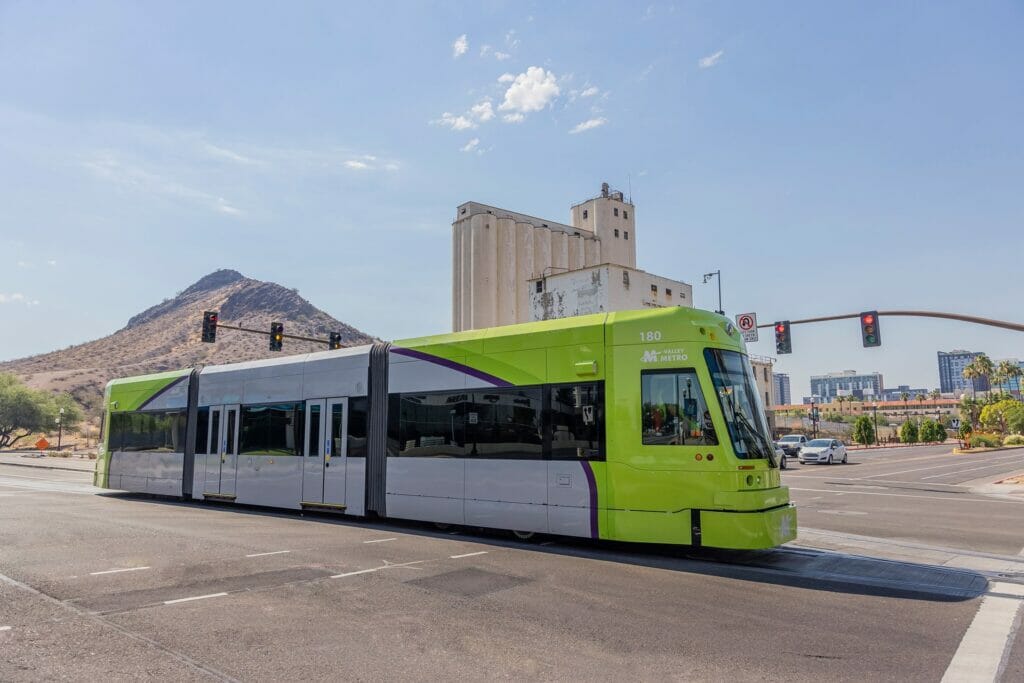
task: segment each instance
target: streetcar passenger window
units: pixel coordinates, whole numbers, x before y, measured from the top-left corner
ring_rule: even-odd
[[[197,411],[197,423],[194,442],[194,454],[207,454],[207,446],[209,426],[209,415],[210,411],[209,407],[200,407]]]
[[[474,391],[471,396],[472,401],[466,404],[466,455],[471,456],[511,459],[542,459],[542,435],[541,430],[542,396],[541,388],[496,389],[485,391]]]
[[[390,435],[395,441],[389,454],[405,457],[461,457],[466,454],[465,441],[465,407],[470,395],[465,391],[423,394],[402,394],[397,399],[397,430],[389,429]]]
[[[111,415],[111,448],[123,451],[147,451],[184,452],[186,422],[186,410],[168,410],[166,411],[134,412],[115,413]]]
[[[549,386],[547,423],[550,458],[558,460],[601,460],[605,459],[604,389],[602,383],[582,383],[578,384]]]
[[[641,376],[641,397],[642,441],[643,445],[717,445],[718,440],[696,371],[692,369],[661,371],[642,371]]]
[[[288,456],[301,454],[300,446],[303,436],[301,429],[302,422],[301,415],[305,405],[301,403],[284,403],[265,405],[249,405],[241,407],[238,454],[259,454]],[[229,433],[228,440],[233,437]]]
[[[367,452],[368,397],[355,397],[349,399],[349,407],[347,443],[347,457],[366,457]]]

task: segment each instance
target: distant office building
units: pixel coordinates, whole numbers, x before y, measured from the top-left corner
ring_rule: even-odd
[[[1010,380],[995,387],[996,389],[1018,395],[1022,392],[1022,382],[1024,382],[1024,378],[1011,378]],[[1024,362],[1017,359],[1005,359],[1018,366],[1024,372]],[[1003,361],[997,360],[993,362],[997,365]]]
[[[929,396],[930,390],[922,388],[912,388],[908,385],[899,385],[898,387],[886,389],[882,391],[880,400],[885,401],[902,401],[902,394],[906,393],[910,400],[916,400],[919,395]]]
[[[952,393],[957,395],[973,391],[988,391],[989,387],[988,379],[983,377],[973,380],[973,388],[972,381],[963,378],[963,369],[978,356],[982,355],[982,352],[972,352],[964,350],[954,350],[950,352],[938,351],[938,366],[941,393]]]
[[[875,399],[881,395],[884,388],[882,374],[877,372],[862,374],[851,369],[843,372],[826,374],[821,376],[812,376],[810,380],[811,393],[826,402],[832,402],[837,396],[853,396],[859,399]]]
[[[792,399],[790,378],[787,373],[772,373],[775,392],[776,405],[789,405]]]

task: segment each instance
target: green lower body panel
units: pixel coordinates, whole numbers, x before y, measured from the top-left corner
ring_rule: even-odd
[[[690,545],[691,541],[691,510],[672,512],[622,510],[607,510],[608,533],[601,533],[601,538],[633,542]]]
[[[749,512],[700,511],[701,531],[701,545],[708,547],[731,549],[763,549],[772,548],[797,538],[797,517],[796,508],[792,506],[784,506],[764,511]]]

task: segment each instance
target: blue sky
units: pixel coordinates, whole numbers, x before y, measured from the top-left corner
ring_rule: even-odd
[[[606,3],[486,2],[482,3],[12,2],[0,2],[0,359],[19,357],[97,338],[123,326],[129,317],[221,266],[296,288],[315,305],[371,334],[393,338],[450,330],[450,225],[457,204],[472,199],[567,222],[569,205],[596,193],[602,180],[633,192],[640,268],[693,283],[698,306],[715,308],[715,286],[701,284],[701,273],[722,268],[726,312],[756,311],[763,321],[874,309],[926,307],[1024,321],[1024,42],[1024,6],[1019,3]],[[807,393],[807,375],[846,369],[883,371],[887,385],[936,386],[936,350],[966,347],[998,357],[1024,356],[1024,335],[947,322],[883,319],[883,349],[861,349],[856,321],[794,328],[794,352],[777,366],[793,377],[795,396]],[[773,344],[761,342],[750,351],[773,356]]]

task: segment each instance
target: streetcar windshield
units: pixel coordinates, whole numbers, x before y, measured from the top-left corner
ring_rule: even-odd
[[[774,466],[774,446],[768,436],[768,430],[751,366],[744,355],[737,352],[707,348],[704,353],[719,402],[723,412],[736,456],[742,459],[754,459],[765,458]]]

